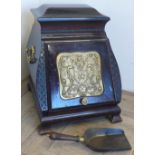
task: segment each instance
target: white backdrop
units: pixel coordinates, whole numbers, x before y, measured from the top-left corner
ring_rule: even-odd
[[[42,4],[76,4],[87,4],[95,8],[100,12],[103,13],[111,18],[111,20],[107,23],[106,27],[106,31],[111,43],[112,48],[118,62],[121,74],[123,90],[134,91],[134,82],[133,77],[134,71],[134,53],[133,24],[134,9],[133,6],[133,0],[79,0],[73,0],[75,1],[69,0],[34,0],[36,1],[28,0],[22,0],[22,4],[21,8],[22,14],[22,21],[21,26],[22,30],[21,37],[21,62],[21,78],[23,79],[27,77],[28,75],[28,71],[25,58],[25,50],[29,35],[30,35],[31,30],[33,22],[33,18],[30,11],[31,8],[35,8],[41,5]]]

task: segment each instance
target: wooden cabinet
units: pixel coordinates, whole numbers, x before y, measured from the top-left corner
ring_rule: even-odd
[[[110,18],[101,14],[94,9],[85,5],[61,6],[56,6],[44,5],[40,7],[32,10],[35,20],[29,40],[27,52],[27,58],[29,63],[30,77],[29,85],[34,95],[42,126],[43,125],[51,123],[71,120],[103,115],[111,118],[112,122],[120,121],[120,109],[117,104],[121,101],[121,86],[120,75],[117,63],[111,48],[109,40],[104,30],[106,24]]]

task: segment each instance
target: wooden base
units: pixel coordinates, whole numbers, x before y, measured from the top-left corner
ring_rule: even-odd
[[[41,118],[41,122],[44,123],[51,123],[62,122],[67,120],[68,121],[77,120],[83,118],[87,118],[101,116],[107,116],[111,121],[112,123],[121,121],[119,114],[120,114],[120,108],[116,105],[99,105],[97,106],[87,106],[87,108],[83,108],[79,107],[63,109],[56,111],[54,111],[47,114],[49,115],[45,115]]]
[[[55,123],[57,124],[49,123],[47,124],[40,124],[38,128],[38,131],[40,135],[43,135],[48,134],[52,132],[53,132],[53,127],[57,126],[55,125],[60,125],[60,126],[64,124],[58,123],[60,124]],[[119,115],[116,115],[108,119],[113,123],[117,123],[123,120],[121,118]]]
[[[62,126],[64,122],[60,121],[58,124],[58,122],[54,123],[56,122],[50,123],[51,122],[47,123],[41,123],[38,129],[39,134],[42,135],[51,133],[53,130],[53,128],[52,127],[57,125],[61,125],[62,123]],[[120,118],[120,114],[116,114],[118,115],[110,115],[107,117],[111,122],[112,123],[117,123],[122,121],[121,116]],[[78,124],[78,118],[75,119]],[[71,121],[73,121],[72,118]],[[50,115],[49,118],[50,120]],[[98,115],[99,117],[99,114]],[[92,118],[92,115],[91,116]]]
[[[55,124],[51,123],[47,123],[45,124],[40,124],[39,128],[38,129],[39,134],[42,135],[48,134],[52,132],[53,130],[53,126],[57,125],[61,125],[61,123],[57,124],[53,123]],[[115,115],[107,117],[111,122],[112,123],[117,123],[122,121],[122,120],[120,116],[121,115]]]

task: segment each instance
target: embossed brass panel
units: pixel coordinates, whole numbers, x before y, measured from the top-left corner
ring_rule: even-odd
[[[90,51],[88,52],[80,52],[64,53],[60,53],[57,57],[57,67],[59,76],[60,92],[60,96],[64,99],[70,99],[78,97],[93,96],[97,96],[102,94],[103,92],[103,88],[101,72],[101,62],[100,55],[95,51]]]

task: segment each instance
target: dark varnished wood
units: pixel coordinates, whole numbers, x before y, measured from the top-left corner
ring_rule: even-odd
[[[114,115],[114,114],[116,115],[120,113],[120,108],[117,106],[106,106],[108,107],[104,106],[104,108],[102,105],[102,108],[98,107],[94,107],[89,109],[85,109],[80,111],[76,110],[75,112],[73,111],[67,112],[69,113],[64,113],[64,111],[60,111],[55,114],[55,116],[53,113],[53,115],[42,118],[41,122],[42,121],[44,123],[52,122],[56,122],[58,121],[60,122],[66,120],[74,120],[75,118],[77,119],[86,118],[98,116],[102,116],[110,114]]]
[[[113,115],[108,116],[109,120],[113,123],[121,122],[122,120],[120,116],[120,114],[114,115],[116,114],[111,114]]]
[[[122,121],[122,119],[119,114],[117,115],[113,115],[112,118],[111,122],[114,123],[116,123]]]

